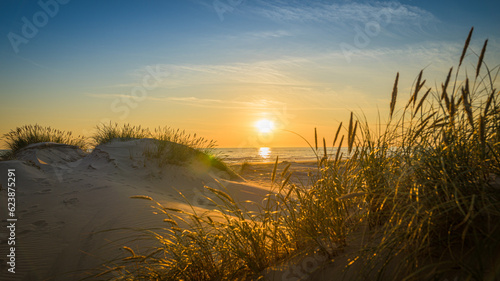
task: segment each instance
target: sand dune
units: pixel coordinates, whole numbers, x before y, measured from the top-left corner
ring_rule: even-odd
[[[135,248],[147,247],[148,241],[136,241],[137,233],[133,229],[163,227],[163,216],[153,214],[150,201],[129,198],[135,195],[149,196],[166,206],[176,208],[187,208],[186,204],[178,192],[182,192],[200,213],[214,208],[205,197],[204,185],[220,189],[219,181],[235,199],[258,201],[268,192],[267,188],[247,182],[229,172],[208,166],[202,161],[194,160],[187,166],[167,165],[162,168],[152,161],[144,157],[143,150],[153,142],[149,138],[124,142],[116,141],[99,146],[88,155],[76,147],[51,143],[33,144],[17,153],[17,160],[0,162],[0,178],[2,185],[1,197],[2,207],[7,200],[6,184],[8,168],[16,170],[16,254],[15,274],[8,275],[6,268],[8,260],[5,255],[0,256],[1,280],[75,280],[87,276],[91,270],[101,266],[104,262],[126,256],[121,247],[125,245]],[[9,235],[2,230],[0,252],[5,253],[9,250],[6,241]],[[2,209],[1,220],[6,223],[7,213]]]

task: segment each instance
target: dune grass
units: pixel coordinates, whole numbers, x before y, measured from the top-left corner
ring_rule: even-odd
[[[157,161],[160,166],[167,164],[182,164],[194,157],[204,161],[209,165],[220,168],[231,172],[214,151],[217,142],[196,135],[192,135],[178,129],[176,130],[167,126],[156,128],[152,131],[148,128],[144,128],[127,124],[110,123],[96,125],[96,132],[90,138],[92,143],[89,144],[86,137],[80,136],[74,137],[71,132],[62,131],[48,127],[44,127],[37,124],[33,125],[26,125],[12,130],[3,136],[4,140],[10,151],[0,156],[1,159],[12,159],[17,151],[31,144],[45,142],[52,142],[77,146],[84,150],[92,146],[93,147],[111,142],[112,140],[127,141],[136,139],[151,138],[155,140],[154,146],[145,148],[144,155],[150,159]]]
[[[151,137],[149,129],[138,126],[133,126],[127,123],[120,127],[118,123],[111,123],[107,124],[102,123],[96,126],[96,133],[91,137],[94,142],[95,146],[111,142],[113,140],[125,141],[135,139],[139,139]]]
[[[188,134],[183,130],[170,128],[168,126],[156,128],[153,130],[139,126],[134,126],[127,123],[121,126],[117,123],[110,123],[108,124],[101,124],[97,126],[97,132],[92,136],[95,146],[108,143],[113,140],[126,141],[137,139],[150,138],[155,140],[154,145],[145,148],[144,155],[149,159],[156,161],[160,167],[169,164],[182,165],[194,158],[204,161],[207,165],[214,166],[229,171],[230,169],[225,165],[214,151],[216,145],[215,141],[206,139],[195,134]]]
[[[499,92],[494,87],[499,68],[489,69],[483,60],[487,44],[487,40],[479,56],[474,78],[466,75],[462,82],[457,78],[472,35],[471,29],[455,74],[452,67],[440,88],[427,87],[421,71],[410,98],[402,111],[393,116],[397,95],[397,75],[391,102],[391,117],[381,136],[375,136],[366,123],[361,126],[360,135],[356,137],[356,158],[363,163],[360,170],[363,180],[362,191],[366,193],[366,202],[369,207],[367,218],[374,232],[384,237],[376,247],[368,250],[364,261],[371,265],[370,269],[380,278],[392,259],[391,274],[410,280],[454,280],[455,276],[462,280],[494,280],[500,276],[498,255],[500,231],[497,221],[500,217],[500,185],[492,183],[500,174],[500,107]],[[483,78],[479,75],[482,69],[487,71]]]
[[[153,250],[138,254],[134,253],[111,266],[102,276],[114,272],[126,280],[238,280],[259,279],[266,268],[305,254],[327,257],[327,263],[343,255],[357,238],[363,237],[363,246],[353,253],[346,254],[349,259],[345,264],[333,264],[349,274],[337,277],[347,280],[498,280],[500,276],[500,223],[500,119],[500,92],[494,88],[499,67],[490,69],[484,61],[487,41],[480,53],[473,77],[459,78],[460,70],[471,41],[471,29],[456,70],[452,69],[439,88],[428,87],[421,71],[407,102],[398,107],[398,72],[393,88],[387,121],[375,128],[352,112],[347,126],[339,125],[334,142],[335,152],[329,155],[325,144],[323,157],[319,159],[317,175],[311,177],[310,187],[289,183],[288,165],[280,175],[276,174],[277,160],[272,177],[273,188],[262,204],[254,203],[260,210],[251,212],[220,189],[207,188],[215,197],[216,212],[198,215],[194,210],[178,210],[154,204],[165,216],[166,227],[164,232],[150,232],[159,245]],[[312,276],[312,271],[307,274],[287,274],[282,280],[301,280]],[[349,159],[342,159],[341,146],[348,146]],[[315,133],[316,152],[318,139]]]
[[[10,155],[13,155],[21,149],[31,144],[45,142],[52,142],[77,146],[84,150],[87,146],[85,138],[81,136],[73,136],[71,132],[63,131],[35,124],[36,125],[25,125],[12,130],[3,136],[5,142],[10,150]]]
[[[146,150],[145,155],[151,159],[155,159],[160,166],[164,166],[166,164],[181,164],[195,157],[206,162],[210,165],[221,166],[225,167],[216,154],[213,149],[216,147],[216,142],[196,135],[187,134],[184,130],[176,129],[177,130],[167,127],[155,128],[151,135],[155,139],[157,140],[155,146]]]

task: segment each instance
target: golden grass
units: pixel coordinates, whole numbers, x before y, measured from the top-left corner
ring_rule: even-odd
[[[71,132],[62,131],[48,127],[44,127],[36,124],[34,125],[25,125],[12,130],[3,136],[4,140],[11,152],[11,154],[14,154],[23,148],[31,144],[45,142],[52,142],[77,146],[84,150],[87,146],[87,144],[84,137],[80,136],[73,136]]]
[[[350,280],[457,280],[498,280],[500,273],[498,254],[500,250],[500,186],[492,180],[500,176],[500,93],[493,88],[499,67],[489,69],[484,60],[486,42],[480,55],[475,80],[467,78],[463,85],[457,80],[458,72],[467,52],[473,29],[471,29],[459,61],[453,88],[449,89],[453,67],[439,89],[428,88],[420,100],[417,96],[426,84],[421,70],[405,107],[396,112],[398,73],[395,80],[386,125],[380,125],[375,133],[367,120],[360,120],[351,113],[347,128],[339,124],[333,144],[337,149],[335,154],[326,155],[326,140],[323,141],[325,159],[318,159],[318,171],[310,178],[311,186],[304,186],[291,183],[288,168],[279,176],[276,170],[278,159],[272,174],[273,187],[262,204],[252,203],[260,209],[254,213],[234,201],[222,185],[219,189],[207,188],[217,199],[206,198],[216,204],[217,212],[209,214],[198,214],[193,210],[175,210],[156,205],[164,214],[169,224],[165,231],[153,233],[159,245],[150,253],[132,253],[122,261],[115,264],[117,271],[123,272],[123,280],[258,280],[266,268],[304,254],[320,253],[330,261],[337,260],[360,234],[365,238],[362,249],[349,255],[346,264],[334,264],[353,274],[344,276]],[[346,136],[349,158],[344,160],[340,149]],[[315,129],[315,146],[309,146],[317,153],[318,136]],[[480,67],[488,69],[484,77],[478,76]],[[136,256],[146,257],[137,261]]]

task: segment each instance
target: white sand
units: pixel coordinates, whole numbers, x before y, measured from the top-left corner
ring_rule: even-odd
[[[78,280],[107,261],[126,256],[121,246],[126,245],[136,250],[149,244],[144,241],[132,241],[138,233],[130,229],[164,227],[163,216],[153,214],[152,201],[129,198],[135,195],[148,195],[166,206],[176,208],[187,208],[178,192],[182,192],[198,211],[203,212],[213,207],[205,197],[204,185],[218,188],[217,180],[221,182],[235,199],[241,201],[247,200],[258,201],[269,191],[264,188],[237,178],[230,179],[228,173],[208,167],[199,162],[194,162],[188,167],[169,165],[161,169],[143,156],[144,147],[152,144],[151,140],[146,139],[124,142],[114,142],[97,147],[91,154],[87,155],[75,147],[50,143],[38,144],[24,149],[18,156],[18,160],[0,162],[0,181],[3,187],[0,193],[2,228],[0,235],[0,280]],[[8,238],[7,219],[7,169],[16,169],[16,248],[15,275],[7,271]],[[122,229],[113,231],[105,231],[111,229]]]

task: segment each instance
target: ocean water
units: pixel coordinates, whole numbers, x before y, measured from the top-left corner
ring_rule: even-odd
[[[278,147],[274,148],[270,147],[262,147],[258,148],[218,148],[214,149],[215,153],[221,157],[226,163],[241,163],[246,161],[249,162],[272,162],[276,161],[276,157],[278,157],[279,161],[306,161],[317,160],[317,157],[313,149],[309,147]],[[320,158],[323,156],[323,148],[319,148],[317,152]],[[342,148],[340,152],[344,152],[344,155],[347,155],[347,149]],[[327,154],[332,155],[332,149],[328,149]]]
[[[283,161],[313,161],[318,159],[312,148],[308,147],[278,147],[274,148],[270,147],[261,147],[259,148],[215,148],[214,150],[215,154],[221,157],[225,162],[230,164],[247,162],[254,163],[274,162],[278,156],[280,162]],[[320,158],[323,156],[323,148],[319,148],[317,152]],[[330,155],[336,153],[336,147],[334,152],[331,147],[327,152]],[[340,151],[344,153],[344,156],[347,155],[347,149],[343,147]],[[0,150],[0,155],[9,151],[10,150]]]

